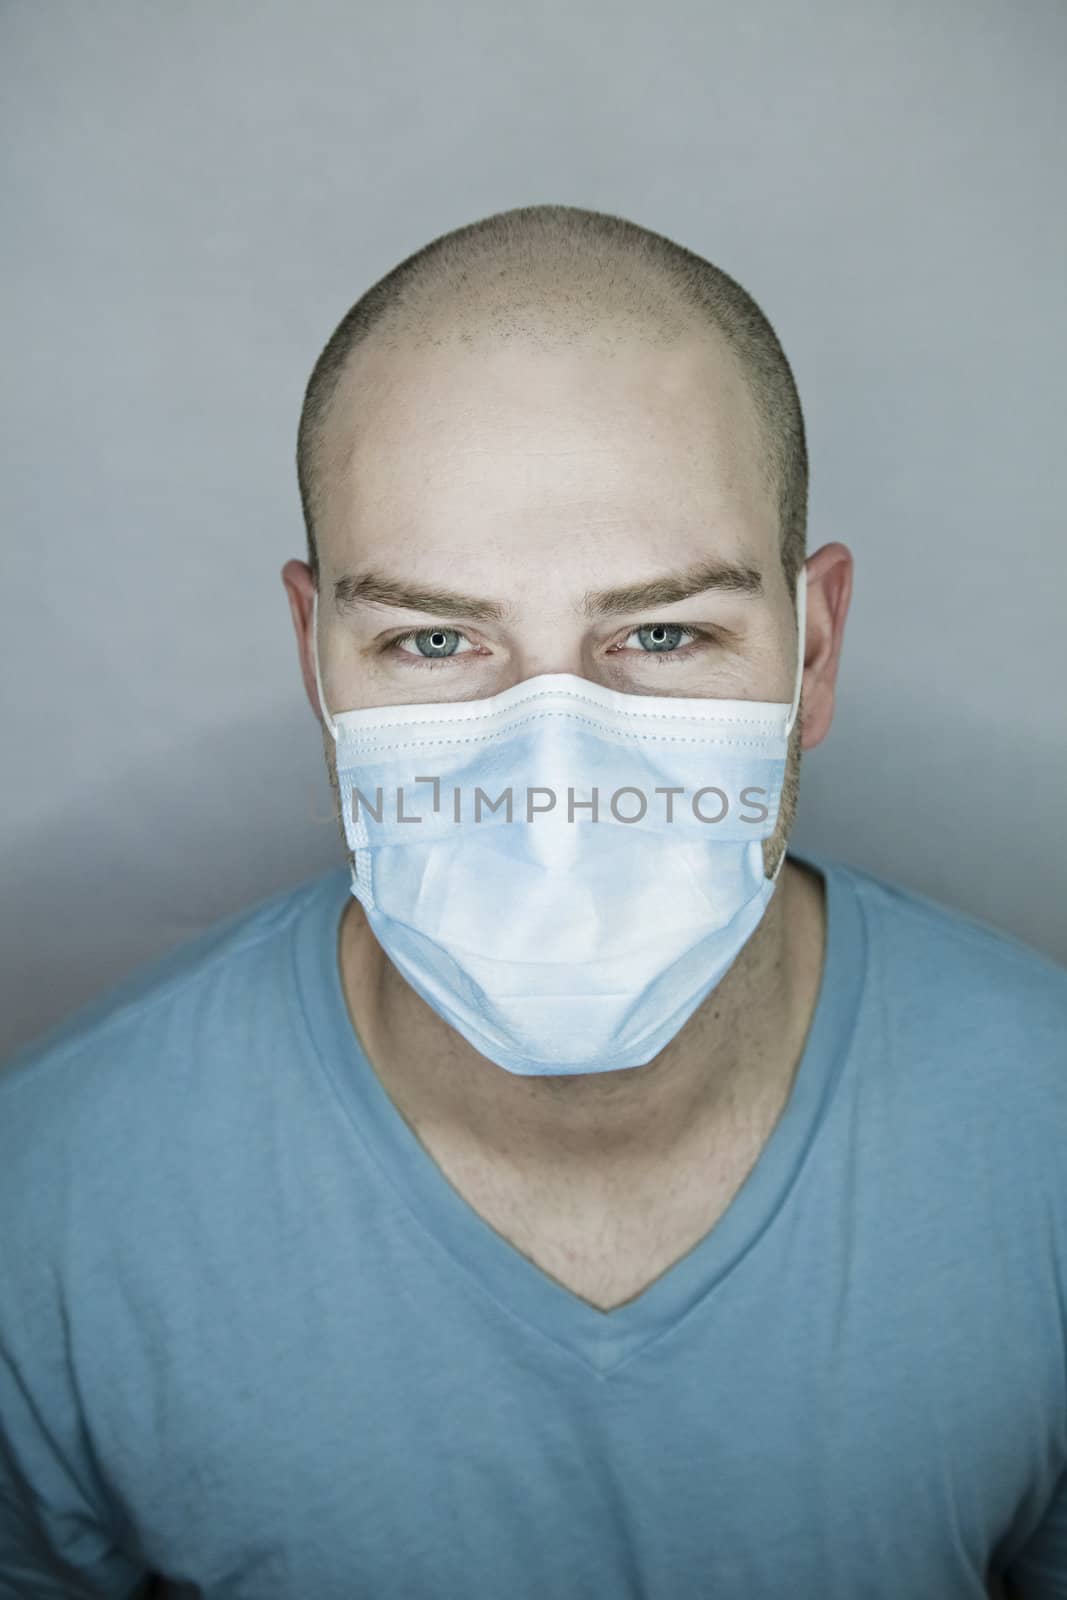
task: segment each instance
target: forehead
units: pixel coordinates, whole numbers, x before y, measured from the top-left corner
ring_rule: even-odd
[[[712,330],[699,329],[668,343],[620,332],[569,343],[455,339],[385,349],[371,342],[354,352],[331,409],[324,458],[324,528],[330,543],[369,554],[382,544],[438,542],[456,528],[468,537],[537,534],[561,518],[574,528],[643,527],[662,536],[668,523],[743,528],[748,545],[768,549],[777,541],[777,512],[763,436],[747,382],[732,349]]]

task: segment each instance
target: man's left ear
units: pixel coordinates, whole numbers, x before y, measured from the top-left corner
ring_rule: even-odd
[[[836,683],[847,614],[852,592],[853,558],[850,549],[841,542],[832,542],[823,546],[806,560],[806,629],[804,674],[802,692],[802,750],[814,748],[826,737],[832,723]]]

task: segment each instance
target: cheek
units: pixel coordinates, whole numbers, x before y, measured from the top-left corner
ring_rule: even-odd
[[[769,630],[746,641],[742,654],[738,656],[736,666],[737,676],[743,685],[741,696],[770,703],[789,704],[792,698],[794,683],[795,661],[791,639],[784,644],[776,632]]]

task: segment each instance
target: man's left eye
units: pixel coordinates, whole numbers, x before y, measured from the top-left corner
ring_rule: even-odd
[[[652,653],[666,653],[676,650],[680,644],[687,642],[694,636],[693,630],[680,626],[660,623],[640,626],[628,638],[638,638],[640,650]]]

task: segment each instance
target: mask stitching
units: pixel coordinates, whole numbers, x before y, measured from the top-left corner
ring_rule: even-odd
[[[734,749],[764,749],[768,760],[779,759],[772,750],[766,750],[767,746],[781,741],[785,736],[768,735],[761,739],[737,739],[728,737],[642,734],[631,732],[626,736],[630,741],[694,745],[706,748],[712,745]],[[488,732],[477,735],[433,740],[427,739],[381,744],[362,744],[353,739],[339,739],[338,743],[360,757],[393,753],[405,750],[426,750],[447,746],[469,745],[494,741],[495,735]]]
[[[608,706],[594,697],[570,692],[566,697],[580,704],[592,706],[606,716],[643,721],[647,720],[680,722],[702,720],[757,726],[766,719],[757,715],[698,710],[685,712],[675,711],[631,710]],[[386,719],[364,725],[376,732],[390,728],[409,728],[423,726],[440,726],[443,721],[459,723],[476,722],[510,715],[512,708],[475,712],[464,712],[457,709],[454,702],[442,702],[440,712],[433,716],[414,719]],[[559,697],[560,690],[543,690],[515,702],[516,710],[542,699]],[[335,720],[339,722],[346,715],[362,715],[357,711],[335,713]],[[567,712],[556,712],[550,714],[563,716]]]
[[[540,712],[493,730],[472,735],[455,735],[432,739],[419,738],[402,742],[376,740],[372,743],[365,742],[370,735],[378,735],[387,730],[373,727],[365,733],[347,728],[339,717],[338,742],[365,752],[483,742],[504,737],[541,720],[565,718],[595,732],[611,735],[618,731],[609,724],[566,712]],[[708,730],[693,734],[670,731],[663,733],[641,733],[634,729],[625,730],[625,741],[705,744],[711,742],[739,748],[779,743],[787,735],[769,729],[759,737],[742,739],[716,734],[709,722]],[[426,725],[440,728],[440,723],[426,724],[391,724],[386,726],[398,729]]]

